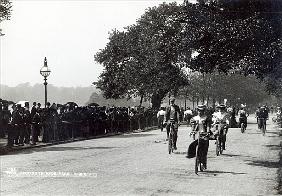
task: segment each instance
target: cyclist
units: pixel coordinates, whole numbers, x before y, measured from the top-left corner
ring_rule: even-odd
[[[281,109],[282,108],[278,106],[277,108],[276,115],[276,122],[279,124],[281,124],[282,114]]]
[[[193,112],[190,108],[189,106],[188,108],[184,113],[184,118],[187,123],[188,126],[190,123],[190,121],[193,116]]]
[[[221,125],[220,128],[222,131],[222,142],[223,146],[222,147],[224,151],[226,147],[225,145],[226,141],[226,135],[228,131],[229,125],[229,115],[226,111],[226,106],[223,104],[220,105],[216,107],[220,110],[219,111],[214,113],[213,115],[213,119],[212,119],[214,124],[219,123]]]
[[[158,122],[158,126],[161,130],[162,133],[163,130],[163,126],[164,128],[163,124],[165,113],[165,108],[164,107],[160,107],[162,108],[158,111],[157,116]]]
[[[242,104],[241,105],[239,112],[238,110],[239,122],[239,128],[241,125],[241,123],[244,123],[246,129],[247,127],[247,118],[249,115],[246,110],[245,108],[246,106]]]
[[[276,115],[279,116],[281,115],[281,107],[278,106],[277,109]]]
[[[261,119],[259,118],[264,119],[264,124],[266,129],[266,120],[268,120],[268,116],[269,118],[268,113],[268,112],[265,106],[261,106],[263,107],[260,107],[260,109],[257,113],[256,115],[257,119],[259,119]],[[260,130],[261,126],[260,121],[258,120],[257,120],[258,124],[258,127]]]
[[[259,125],[258,118],[258,114],[260,111],[260,106],[258,106],[256,111],[255,112],[256,120],[257,118],[258,130],[260,128]]]
[[[171,98],[170,101],[170,106],[167,107],[166,110],[164,118],[164,124],[166,124],[167,136],[167,141],[169,137],[169,134],[171,126],[174,126],[173,148],[176,150],[177,150],[177,146],[176,145],[177,141],[178,123],[180,122],[179,120],[180,112],[180,108],[175,103],[175,98]]]
[[[197,109],[198,111],[198,115],[192,118],[191,121],[192,129],[192,133],[194,134],[198,132],[203,133],[208,133],[212,134],[211,129],[211,125],[212,123],[211,118],[208,117],[206,113],[206,106],[204,105],[199,105]],[[202,138],[200,138],[200,145],[199,149],[200,157],[200,162],[203,163],[204,170],[205,169],[207,168],[207,156],[209,144],[209,139],[206,137]],[[189,146],[186,158],[193,158],[195,155],[196,147],[198,143],[197,144],[198,141],[196,137],[196,140],[192,142]]]

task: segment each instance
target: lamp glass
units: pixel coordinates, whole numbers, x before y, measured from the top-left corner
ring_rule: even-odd
[[[51,71],[47,66],[43,66],[40,70],[40,74],[44,77],[48,77],[49,76]]]

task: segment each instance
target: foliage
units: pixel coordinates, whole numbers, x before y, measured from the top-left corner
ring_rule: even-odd
[[[207,74],[204,84],[192,79],[189,87],[185,88],[193,95],[203,99],[207,96],[216,97],[222,97],[230,90],[228,85],[221,91],[214,90],[220,85],[224,86],[218,78],[222,78],[227,82],[234,82],[240,79],[240,85],[247,88],[246,84],[241,82],[249,82],[255,86],[254,80],[244,79],[240,77],[251,75],[265,80],[269,91],[275,91],[282,86],[275,83],[274,79],[281,79],[282,71],[281,64],[282,34],[281,30],[282,24],[281,14],[282,8],[282,1],[274,0],[201,0],[198,5],[187,2],[183,5],[171,4],[165,4],[148,9],[142,17],[135,24],[128,27],[123,32],[115,31],[110,35],[110,40],[105,49],[96,54],[95,60],[104,65],[105,69],[96,85],[104,92],[106,98],[115,98],[138,96],[151,98],[153,105],[158,106],[163,97],[169,92],[176,95],[180,87],[188,85],[188,77],[181,68],[186,67],[194,71]],[[228,77],[221,74],[231,74],[235,72],[240,74],[236,77],[232,76],[233,80],[227,80]],[[246,103],[249,101],[248,94],[244,94]],[[230,91],[230,97],[236,91]],[[195,51],[199,54],[193,55]],[[208,75],[215,72],[215,75]],[[247,91],[241,89],[243,93]]]
[[[159,107],[161,101],[169,91],[176,94],[180,86],[187,84],[187,79],[185,75],[178,66],[178,47],[180,40],[178,35],[181,24],[175,21],[179,13],[179,7],[175,4],[163,4],[158,7],[151,8],[138,20],[136,25],[133,25],[126,28],[127,32],[121,32],[115,31],[110,35],[110,40],[105,49],[96,54],[95,60],[104,65],[105,71],[101,74],[100,79],[97,83],[97,87],[103,91],[106,98],[118,98],[135,96],[143,96],[148,98],[152,98],[153,107]]]
[[[0,22],[2,22],[4,20],[8,20],[10,19],[12,6],[11,2],[8,0],[0,0]]]
[[[208,99],[216,102],[223,103],[223,99],[227,99],[230,104],[238,104],[245,103],[249,105],[254,105],[261,102],[270,97],[266,91],[266,85],[255,77],[253,76],[245,76],[241,74],[237,73],[232,74],[228,75],[216,72],[209,74],[193,74],[193,77],[190,78],[190,85],[181,90],[182,94],[187,95],[191,101],[198,99],[206,101]]]
[[[187,65],[194,70],[207,73],[216,70],[227,73],[231,70],[239,70],[246,75],[255,75],[262,78],[271,71],[278,61],[281,54],[281,16],[281,12],[282,2],[261,0],[241,0],[235,1],[225,0],[216,1],[218,2],[213,1],[208,4],[200,5],[186,4],[186,20],[187,24],[185,30],[185,37],[189,42],[183,50],[184,51],[192,48],[200,54],[190,62],[190,55],[186,56]],[[280,6],[273,7],[274,2]]]

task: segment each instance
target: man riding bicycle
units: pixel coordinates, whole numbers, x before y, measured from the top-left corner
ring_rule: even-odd
[[[264,125],[266,129],[266,120],[268,120],[268,112],[265,106],[261,106],[263,107],[260,107],[259,111],[256,113],[256,117],[258,120],[257,119],[258,124],[258,128],[260,129],[262,125],[260,119],[263,119],[264,121]]]
[[[176,151],[177,149],[176,145],[177,141],[178,123],[180,122],[179,120],[180,112],[180,108],[175,103],[175,98],[171,98],[170,101],[170,106],[166,108],[166,110],[164,118],[164,124],[166,124],[167,136],[167,140],[169,137],[169,135],[171,127],[172,126],[174,127],[173,142],[173,147]]]
[[[239,125],[240,127],[243,122],[245,126],[246,129],[247,127],[247,118],[249,115],[246,110],[245,108],[246,106],[242,104],[241,105],[239,112],[238,110],[239,121]]]
[[[199,132],[200,134],[198,135],[201,135],[201,133],[208,134],[208,133],[212,134],[211,129],[211,125],[212,123],[211,118],[209,118],[206,114],[206,106],[204,105],[199,105],[197,109],[199,114],[191,119],[192,130],[192,134],[194,134]],[[199,148],[200,156],[200,161],[203,165],[204,169],[207,169],[207,156],[209,144],[209,138],[207,137],[200,138],[200,144]],[[199,138],[195,138],[196,140],[192,142],[189,146],[186,158],[190,158],[194,157],[196,148],[195,148],[197,144],[198,146],[197,140]]]

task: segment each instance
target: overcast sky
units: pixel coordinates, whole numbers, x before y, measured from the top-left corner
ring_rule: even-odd
[[[48,79],[48,83],[58,86],[74,87],[81,86],[90,86],[92,82],[97,80],[97,78],[102,71],[103,67],[94,61],[94,54],[101,49],[105,47],[108,40],[108,32],[115,28],[121,30],[126,26],[133,24],[144,12],[146,8],[158,5],[163,2],[171,2],[173,1],[143,0],[102,0],[104,1],[92,0],[85,1],[77,0],[45,0],[32,0],[28,1],[24,0],[13,0],[13,10],[11,20],[5,21],[1,24],[2,32],[6,34],[0,37],[1,51],[1,75],[0,82],[9,86],[15,86],[21,83],[29,82],[31,85],[43,82],[43,78],[38,72],[43,65],[44,57],[47,57],[48,65],[52,71]],[[178,4],[184,2],[177,0]]]

